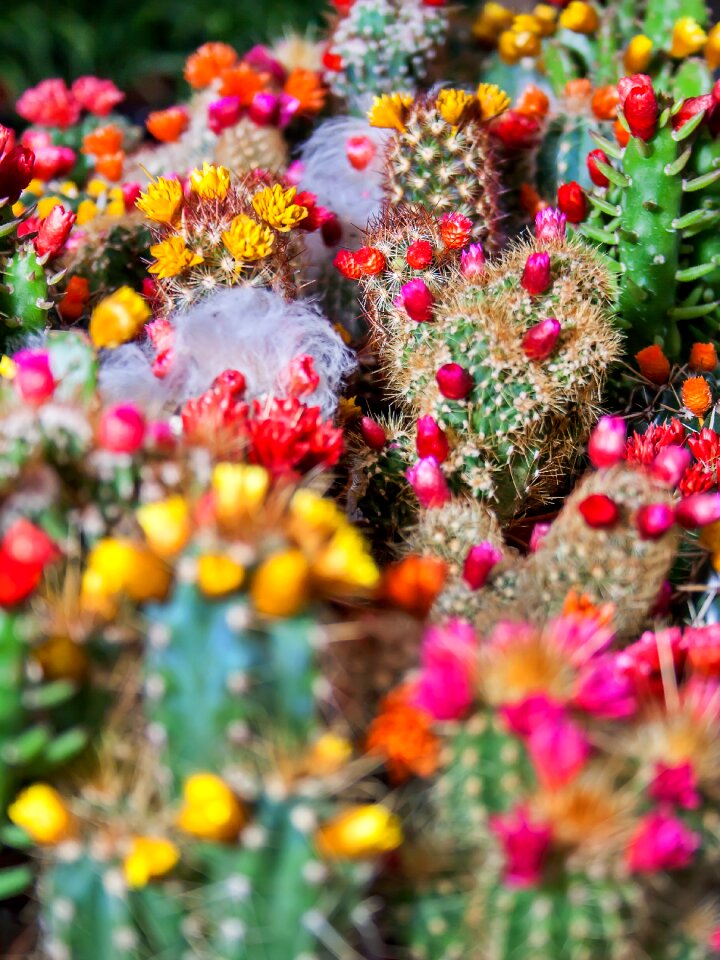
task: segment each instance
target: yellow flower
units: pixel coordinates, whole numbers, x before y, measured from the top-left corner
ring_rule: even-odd
[[[215,775],[207,773],[201,773],[190,776],[185,782],[183,788],[184,804],[177,818],[177,825],[185,832],[202,839],[220,841],[234,840],[246,821],[246,813],[241,803],[224,781]]]
[[[109,216],[118,218],[124,216],[126,211],[124,197],[120,188],[114,186],[108,193],[109,202],[105,211]]]
[[[709,67],[713,70],[720,68],[720,23],[716,23],[711,29],[708,34],[707,41],[704,50],[704,54]]]
[[[308,759],[308,768],[313,776],[328,776],[338,771],[351,759],[353,751],[350,741],[345,738],[333,733],[327,733],[320,736],[311,749]]]
[[[347,518],[336,502],[320,495],[309,489],[299,489],[294,495],[290,505],[291,529],[293,534],[299,542],[305,546],[309,538],[317,539],[318,535],[324,539],[347,525]]]
[[[314,560],[312,570],[314,576],[336,588],[372,590],[378,584],[380,575],[377,567],[369,554],[363,537],[356,528],[348,524],[334,535],[328,544]]]
[[[36,213],[39,219],[42,220],[46,218],[55,206],[62,204],[62,198],[55,196],[48,196],[40,199],[37,204]]]
[[[96,347],[113,348],[137,336],[151,315],[151,311],[144,299],[129,286],[124,286],[99,302],[92,312],[89,328],[90,337]]]
[[[683,58],[698,53],[704,46],[708,38],[706,33],[697,21],[692,17],[681,17],[674,23],[670,52],[674,58]]]
[[[204,258],[186,247],[185,241],[180,235],[172,234],[161,242],[150,247],[149,251],[156,261],[148,268],[148,272],[155,275],[160,279],[173,277],[190,267],[202,263]]]
[[[488,120],[498,116],[506,110],[510,103],[510,97],[495,84],[481,83],[478,87],[477,92],[477,96],[481,109],[482,119]]]
[[[191,533],[190,512],[186,501],[181,495],[175,495],[164,500],[144,505],[137,509],[136,516],[151,549],[159,556],[165,558],[172,557],[182,550],[187,543]]]
[[[80,597],[80,605],[83,612],[107,621],[112,621],[117,617],[119,610],[118,594],[109,589],[106,579],[100,571],[87,569],[83,572]]]
[[[251,518],[255,515],[264,503],[270,484],[270,475],[264,467],[255,465],[220,463],[213,469],[212,480],[216,516],[221,523],[231,524]]]
[[[73,641],[69,636],[56,636],[47,640],[32,652],[32,660],[39,665],[45,680],[57,680],[66,679],[81,683],[88,677],[90,662],[84,646]]]
[[[150,183],[146,192],[142,193],[136,203],[137,208],[149,219],[159,223],[168,224],[174,223],[180,211],[183,201],[183,191],[182,184],[177,180],[160,177]]]
[[[256,261],[269,255],[273,247],[275,237],[270,228],[262,225],[244,214],[240,214],[234,218],[228,231],[224,232],[222,236],[223,243],[234,259],[239,263]]]
[[[43,195],[47,186],[44,181],[38,178],[34,178],[28,185],[25,190],[35,196],[39,197]]]
[[[583,34],[593,33],[599,27],[599,17],[597,11],[592,5],[581,0],[571,0],[570,4],[561,12],[559,19],[560,26],[571,31]]]
[[[300,550],[290,549],[274,555],[265,560],[255,573],[250,592],[256,610],[262,614],[275,617],[287,617],[295,615],[305,606],[309,598],[310,588],[310,569],[308,561]]]
[[[98,576],[94,584],[96,590],[104,590],[109,595],[125,593],[136,602],[164,599],[170,586],[171,574],[166,564],[149,549],[136,545],[132,541],[113,538],[106,538],[97,542],[90,552],[86,568]]]
[[[211,165],[205,162],[202,169],[194,169],[190,175],[190,186],[193,192],[197,193],[202,199],[225,199],[230,186],[230,173],[225,167]]]
[[[308,216],[307,208],[293,203],[297,191],[294,186],[284,191],[281,185],[276,184],[272,187],[266,187],[254,196],[252,200],[253,209],[260,218],[280,232],[285,233],[289,231]]]
[[[542,49],[540,37],[535,33],[528,31],[518,32],[514,30],[502,32],[498,41],[498,52],[502,60],[510,65],[525,57],[534,57],[539,55]]]
[[[473,34],[476,39],[492,43],[503,30],[509,28],[513,20],[513,15],[512,11],[495,2],[488,2],[482,8],[473,26]]]
[[[556,7],[550,5],[545,3],[538,3],[532,11],[533,15],[538,22],[540,28],[541,36],[549,36],[555,33],[557,26],[558,11]]]
[[[511,28],[516,34],[527,32],[540,36],[542,35],[542,25],[539,19],[533,13],[526,13],[522,14],[518,14],[514,17]]]
[[[178,848],[170,841],[164,838],[139,836],[132,839],[130,850],[123,862],[123,871],[129,888],[138,889],[146,886],[151,879],[165,875],[178,863],[180,856]]]
[[[653,41],[648,37],[642,34],[638,34],[631,39],[624,54],[623,63],[625,71],[629,74],[644,72],[647,68],[652,57],[653,49]]]
[[[404,121],[407,110],[413,102],[412,94],[398,93],[393,94],[385,94],[379,97],[375,97],[373,104],[368,114],[369,124],[374,127],[389,129],[394,129],[402,133],[406,129]]]
[[[0,362],[0,377],[10,380],[14,379],[17,374],[17,363],[12,358],[7,355],[2,355]]]
[[[99,209],[96,203],[90,199],[85,199],[78,205],[76,222],[78,226],[82,226],[91,221],[98,215]]]
[[[317,830],[315,837],[315,842],[321,854],[332,859],[357,859],[372,858],[391,851],[400,846],[403,839],[400,819],[381,804],[368,804],[355,806],[336,816]]]
[[[468,106],[474,102],[475,98],[471,95],[460,89],[443,89],[439,94],[436,103],[437,109],[445,121],[452,126],[457,126],[464,112]]]
[[[42,783],[36,783],[23,790],[8,809],[8,816],[13,823],[25,830],[35,842],[45,845],[54,845],[72,837],[72,818],[59,793],[49,785]]]
[[[245,571],[243,567],[229,557],[222,554],[203,554],[198,561],[198,585],[201,591],[208,597],[216,597],[223,596],[238,589],[244,581]]]
[[[102,196],[107,191],[107,184],[102,178],[93,178],[86,184],[85,192],[91,197],[96,199]]]

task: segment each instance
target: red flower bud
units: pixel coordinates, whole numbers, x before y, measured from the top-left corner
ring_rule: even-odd
[[[33,242],[36,253],[41,257],[52,257],[57,255],[63,248],[77,216],[71,211],[67,210],[61,205],[56,205],[50,212],[45,219],[40,222],[38,233]]]
[[[485,541],[470,548],[464,562],[463,571],[463,579],[472,590],[477,590],[484,586],[492,570],[502,558],[502,553],[489,542]]]
[[[366,136],[350,137],[346,142],[346,154],[349,162],[355,170],[362,171],[366,169],[375,157],[377,148],[373,140]]]
[[[548,252],[533,253],[528,256],[521,279],[521,286],[532,295],[539,295],[546,291],[552,283],[550,264],[550,258]]]
[[[677,113],[672,116],[672,125],[674,129],[680,129],[684,124],[698,113],[711,111],[716,104],[711,93],[700,96],[686,98]]]
[[[625,455],[627,429],[625,421],[618,417],[604,416],[599,421],[590,438],[588,445],[588,452],[591,463],[598,469],[608,468],[623,460]]]
[[[50,145],[40,146],[35,151],[35,160],[33,174],[36,178],[46,181],[65,176],[71,171],[76,161],[76,153],[72,148],[65,146]]]
[[[443,241],[449,249],[462,249],[468,242],[472,233],[473,223],[469,218],[459,213],[445,213],[440,220],[440,230]]]
[[[249,108],[249,115],[251,120],[259,126],[271,126],[279,123],[280,100],[275,94],[265,91],[259,91],[253,98]]]
[[[406,255],[406,260],[408,264],[412,269],[419,270],[425,269],[432,263],[433,257],[433,248],[431,242],[424,240],[416,240],[407,248]]]
[[[560,322],[555,318],[547,318],[529,329],[522,338],[522,349],[528,359],[538,361],[546,360],[553,352],[561,331]]]
[[[578,506],[580,512],[588,526],[594,529],[605,529],[613,526],[619,518],[619,510],[616,504],[609,496],[602,494],[592,494],[584,499]]]
[[[359,280],[362,275],[362,271],[354,253],[349,250],[343,249],[338,252],[332,264],[346,279],[355,280]]]
[[[323,65],[329,72],[339,72],[343,70],[343,61],[341,55],[334,53],[328,48],[323,55],[322,60]]]
[[[651,473],[655,479],[670,487],[677,486],[691,461],[691,454],[686,448],[670,444],[658,453],[651,465]]]
[[[243,110],[241,99],[236,96],[225,96],[209,104],[208,109],[208,125],[211,131],[217,135],[227,128],[237,124],[242,114]]]
[[[122,404],[105,410],[101,416],[98,432],[98,440],[101,447],[106,450],[116,453],[130,454],[136,452],[142,445],[145,434],[145,419],[141,412],[133,404]]]
[[[363,247],[355,253],[355,261],[359,267],[362,275],[369,276],[374,276],[379,274],[385,269],[386,263],[385,257],[380,251],[375,248],[369,247]]]
[[[417,424],[416,447],[418,454],[421,458],[432,457],[439,463],[444,462],[448,455],[449,445],[446,433],[439,426],[432,416],[427,415],[418,419]]]
[[[660,538],[675,524],[675,517],[673,509],[667,504],[658,503],[644,506],[638,509],[635,520],[635,525],[643,539],[655,540]]]
[[[575,224],[579,223],[586,219],[587,213],[587,203],[584,192],[579,184],[575,180],[569,183],[561,184],[558,190],[558,207],[566,216],[569,222]]]
[[[360,427],[363,438],[368,447],[373,450],[378,451],[383,449],[387,441],[386,433],[382,426],[376,421],[369,417],[363,416],[360,422]]]
[[[609,165],[609,159],[605,152],[599,149],[596,149],[589,152],[586,159],[587,167],[591,181],[597,186],[605,188],[609,185],[609,180],[597,167],[596,160]]]
[[[646,141],[650,139],[656,131],[659,112],[659,108],[651,78],[642,74],[635,74],[630,77],[622,77],[617,85],[620,98],[620,104],[632,135]]]
[[[12,204],[16,202],[22,191],[28,184],[33,177],[35,160],[33,151],[28,147],[16,145],[14,132],[8,128],[0,125],[0,203],[4,200]]]
[[[693,529],[706,526],[720,520],[720,493],[698,493],[685,498],[675,509],[675,520],[686,529]]]
[[[539,120],[535,117],[523,114],[516,110],[511,109],[506,111],[492,122],[490,130],[493,136],[497,138],[508,151],[514,151],[527,150],[535,146],[539,139],[541,129]]]
[[[401,292],[401,302],[409,317],[416,322],[429,322],[432,318],[434,300],[430,291],[425,282],[418,278],[403,285]]]
[[[446,480],[438,463],[432,456],[420,460],[406,472],[406,478],[411,485],[421,505],[425,508],[438,508],[450,500],[450,493]]]
[[[436,380],[440,392],[446,399],[461,400],[469,394],[473,387],[474,383],[472,376],[467,370],[457,363],[449,363],[442,366],[436,373]]]

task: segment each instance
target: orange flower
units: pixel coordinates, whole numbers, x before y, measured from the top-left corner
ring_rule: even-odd
[[[701,376],[689,378],[683,383],[681,390],[682,401],[686,408],[697,417],[703,417],[712,405],[712,394],[709,386],[705,378]]]
[[[608,84],[597,88],[592,99],[592,108],[594,116],[601,120],[611,120],[616,118],[617,114],[617,108],[619,101],[619,94],[616,85]]]
[[[89,287],[88,280],[84,277],[74,275],[70,277],[64,296],[58,305],[60,314],[65,322],[76,322],[82,315],[89,298]]]
[[[211,42],[203,45],[194,53],[190,56],[186,62],[184,74],[186,80],[194,89],[200,89],[208,86],[217,78],[221,76],[222,71],[232,66],[237,62],[238,56],[235,50],[227,44],[216,42]]]
[[[367,752],[382,757],[394,782],[403,782],[413,775],[429,778],[438,767],[440,741],[431,728],[432,718],[424,711],[408,703],[408,687],[400,687],[388,695],[380,705],[380,714],[371,724],[366,744]]]
[[[125,156],[124,152],[121,151],[96,157],[95,164],[95,171],[112,182],[118,182],[122,177],[122,173]]]
[[[94,129],[83,137],[82,152],[99,157],[115,154],[121,150],[123,142],[123,131],[114,124],[107,124]]]
[[[635,358],[638,363],[642,376],[653,383],[660,385],[667,382],[670,374],[670,363],[660,347],[656,345],[651,345],[636,353]]]
[[[418,617],[426,616],[443,586],[447,576],[447,566],[441,559],[428,556],[410,556],[392,565],[386,570],[381,588],[381,596],[391,603]]]
[[[539,194],[531,184],[527,183],[522,183],[519,192],[519,198],[521,207],[525,212],[534,217],[538,212],[549,205],[542,199]]]
[[[630,136],[629,132],[625,129],[619,119],[615,121],[613,128],[614,134],[617,141],[621,148],[625,148],[629,142]]]
[[[265,89],[269,80],[268,76],[257,72],[244,62],[223,70],[220,75],[221,79],[220,93],[224,96],[238,96],[243,106],[250,106],[255,95]]]
[[[290,74],[285,84],[284,92],[300,102],[299,112],[303,114],[314,114],[320,112],[325,105],[326,97],[326,91],[318,75],[314,71],[296,68]]]
[[[590,620],[595,620],[599,626],[609,626],[613,620],[615,609],[613,603],[606,603],[599,606],[593,603],[590,597],[586,594],[580,594],[574,589],[569,591],[563,603],[562,616],[573,616],[579,619]]]
[[[539,88],[533,85],[529,85],[523,92],[514,108],[516,112],[520,113],[527,116],[543,119],[547,114],[549,109],[549,100],[546,94]]]
[[[714,343],[695,343],[691,349],[689,364],[690,369],[697,372],[710,372],[714,371],[718,364],[718,358],[716,349]]]
[[[176,142],[188,126],[189,120],[187,112],[184,107],[174,106],[167,109],[150,113],[146,121],[146,127],[150,134],[158,140],[165,143]]]
[[[592,93],[592,84],[590,80],[586,78],[577,78],[567,82],[564,89],[564,94],[567,99],[578,100],[584,101],[590,98]]]

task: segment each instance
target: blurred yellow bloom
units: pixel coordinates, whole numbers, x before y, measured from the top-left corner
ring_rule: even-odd
[[[407,110],[413,102],[412,94],[394,93],[375,97],[373,104],[368,114],[370,126],[387,129],[394,129],[400,132],[404,132],[406,128],[404,122]]]
[[[83,199],[78,206],[76,217],[77,217],[76,222],[78,226],[82,226],[91,221],[98,215],[99,209],[96,203],[90,199]]]
[[[156,261],[148,268],[148,272],[155,275],[160,279],[174,277],[189,267],[197,265],[203,262],[204,258],[200,255],[188,249],[183,238],[177,234],[172,234],[164,240],[150,247],[149,251]]]
[[[286,233],[309,216],[307,208],[293,203],[297,191],[295,187],[291,187],[285,190],[278,183],[271,187],[266,187],[254,196],[252,200],[252,205],[255,212],[261,219],[280,232]]]
[[[583,0],[571,0],[568,6],[560,13],[559,21],[560,27],[582,34],[591,34],[599,27],[599,17],[595,7]]]
[[[515,33],[520,33],[527,32],[532,33],[538,36],[542,36],[542,25],[539,19],[533,13],[525,13],[523,14],[518,14],[514,17],[511,28]]]
[[[151,316],[151,311],[146,301],[128,285],[120,288],[97,304],[92,313],[89,326],[89,331],[93,344],[97,347],[113,348],[136,337],[142,329],[145,323]]]
[[[234,259],[239,263],[256,261],[269,255],[273,247],[275,237],[269,227],[261,225],[251,218],[242,213],[234,218],[228,231],[222,234],[223,243]]]
[[[36,214],[41,221],[48,216],[52,209],[62,203],[62,198],[55,196],[50,196],[46,197],[42,197],[38,202],[36,210]]]
[[[213,774],[201,773],[188,777],[183,786],[184,804],[177,818],[177,825],[185,832],[205,840],[226,841],[234,840],[246,821],[246,813],[242,804],[223,780]]]
[[[72,837],[72,818],[59,793],[49,785],[42,783],[36,783],[23,790],[9,807],[8,816],[13,823],[25,830],[35,842],[45,845],[54,845]]]
[[[250,592],[256,610],[262,614],[274,617],[289,617],[295,615],[307,604],[310,594],[310,566],[304,554],[298,549],[290,549],[274,555],[265,560],[255,573],[252,582]]]
[[[720,521],[709,524],[702,528],[699,539],[702,546],[713,554],[720,554]]]
[[[509,28],[513,20],[513,12],[496,2],[488,2],[482,8],[473,26],[472,31],[475,38],[482,41],[492,43],[503,30]]]
[[[188,542],[192,528],[189,508],[185,499],[178,494],[164,500],[143,505],[137,509],[136,516],[151,549],[162,558],[172,557],[181,551]]]
[[[291,527],[293,534],[303,546],[309,545],[308,540],[316,539],[318,535],[324,538],[346,526],[348,522],[346,516],[335,501],[328,499],[309,489],[300,488],[294,495],[290,505]]]
[[[708,36],[698,22],[693,17],[681,17],[675,23],[673,28],[670,53],[674,58],[683,58],[699,52],[705,46]]]
[[[123,871],[129,888],[138,889],[146,886],[151,879],[165,875],[179,862],[180,856],[177,846],[167,839],[156,837],[147,837],[139,836],[132,839],[130,850],[123,862]]]
[[[436,105],[439,112],[445,121],[452,126],[456,126],[459,122],[464,112],[469,105],[473,103],[475,99],[471,94],[459,89],[442,89],[437,98]]]
[[[80,606],[83,612],[100,618],[107,621],[112,621],[117,617],[119,610],[118,594],[108,589],[105,576],[99,571],[89,568],[84,571],[82,578],[80,598]]]
[[[498,116],[506,110],[510,103],[510,97],[495,84],[481,83],[477,89],[477,96],[481,109],[482,119],[488,120]]]
[[[216,516],[221,523],[231,524],[254,516],[264,503],[269,489],[270,475],[264,467],[255,465],[220,463],[213,469],[212,480]]]
[[[707,41],[704,50],[704,54],[709,67],[714,70],[720,68],[720,23],[716,23],[711,29],[708,34]]]
[[[143,212],[147,218],[156,222],[166,224],[173,224],[178,216],[183,203],[183,190],[182,185],[178,180],[160,177],[150,183],[146,192],[142,193],[136,203],[137,208]]]
[[[106,538],[97,542],[92,549],[88,558],[87,568],[97,575],[96,589],[104,589],[108,595],[125,593],[136,602],[164,599],[170,586],[171,574],[167,564],[151,551],[130,541],[116,538]]]
[[[102,196],[107,190],[107,182],[100,178],[91,178],[88,182],[85,188],[85,192],[91,197],[96,199]]]
[[[327,545],[314,559],[312,566],[313,576],[336,588],[359,589],[369,590],[377,586],[380,577],[379,570],[369,554],[364,538],[355,527],[348,525],[335,534]]]
[[[538,3],[532,11],[533,15],[538,22],[542,36],[549,36],[555,33],[557,26],[558,12],[557,8],[549,4],[543,3]]]
[[[647,68],[652,57],[653,49],[653,41],[648,37],[642,34],[639,34],[631,39],[624,54],[623,63],[625,71],[629,74],[644,72]]]
[[[205,162],[202,169],[194,169],[190,175],[190,189],[204,199],[225,199],[230,186],[230,173],[225,167],[211,165]]]
[[[372,858],[391,851],[400,846],[403,839],[401,824],[399,818],[379,803],[355,806],[336,816],[317,830],[315,837],[316,845],[322,855],[335,859],[357,859]]]
[[[224,554],[203,554],[198,561],[198,585],[200,589],[206,596],[213,597],[223,596],[238,589],[242,584],[245,578],[245,568]]]
[[[541,40],[537,34],[529,31],[518,32],[509,29],[501,34],[498,41],[498,52],[502,60],[510,65],[517,62],[524,57],[534,57],[539,55],[541,51]]]
[[[10,380],[14,379],[17,374],[17,363],[12,358],[7,355],[3,355],[0,359],[0,377]]]
[[[326,733],[319,737],[312,747],[308,759],[308,768],[313,776],[328,776],[338,771],[351,759],[353,751],[349,740],[334,733]]]

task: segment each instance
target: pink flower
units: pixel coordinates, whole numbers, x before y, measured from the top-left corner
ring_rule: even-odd
[[[450,492],[445,477],[435,457],[427,457],[421,459],[406,472],[406,477],[413,489],[421,505],[425,508],[438,508],[450,500]]]
[[[555,240],[561,240],[565,237],[567,217],[559,208],[546,207],[537,213],[535,219],[535,235],[538,241],[543,242],[549,242]]]
[[[690,463],[691,455],[686,448],[674,445],[670,445],[660,450],[651,465],[651,472],[654,478],[672,488],[678,484]]]
[[[467,249],[462,251],[461,258],[461,272],[464,277],[471,281],[475,280],[483,275],[486,261],[483,249],[480,243],[470,245]]]
[[[50,144],[46,146],[39,146],[35,152],[35,161],[34,176],[43,181],[47,181],[67,175],[72,169],[76,161],[76,152],[68,146],[58,146]]]
[[[696,809],[700,806],[701,800],[697,787],[697,778],[691,763],[687,761],[671,767],[663,763],[657,763],[655,771],[655,776],[649,787],[649,794],[654,800],[664,804],[676,805],[683,809]]]
[[[543,542],[551,528],[551,524],[544,522],[538,522],[534,524],[531,535],[529,544],[530,552],[534,553],[541,547]]]
[[[514,887],[528,887],[540,882],[544,863],[552,838],[551,826],[531,822],[527,809],[520,805],[509,813],[495,816],[490,819],[490,827],[503,847],[506,863],[504,878],[507,884]]]
[[[417,278],[403,285],[401,292],[401,303],[410,318],[416,322],[429,322],[432,318],[434,299],[424,280]]]
[[[589,439],[588,454],[591,462],[597,469],[609,468],[624,459],[626,445],[627,429],[625,421],[621,417],[602,416]]]
[[[282,376],[285,390],[288,396],[303,397],[312,394],[319,386],[320,378],[315,369],[313,356],[303,354],[293,358]]]
[[[260,126],[268,126],[277,124],[279,122],[280,102],[277,96],[270,92],[261,91],[255,94],[249,109],[249,115],[253,122]]]
[[[107,79],[101,79],[94,76],[83,76],[74,81],[71,88],[72,95],[90,113],[100,116],[106,116],[118,104],[124,100],[125,94],[117,88],[113,82]]]
[[[166,319],[161,317],[146,324],[144,329],[156,352],[152,367],[153,373],[159,380],[167,376],[170,370],[174,356],[174,345],[175,331],[173,325]]]
[[[564,716],[564,707],[542,694],[533,694],[516,703],[506,705],[501,708],[500,713],[510,731],[518,736],[525,738],[529,737],[532,731],[542,725],[555,723]]]
[[[243,108],[240,98],[236,96],[225,96],[209,104],[208,109],[208,125],[211,131],[217,135],[227,128],[237,124],[243,112]]]
[[[575,724],[564,716],[561,716],[541,723],[531,731],[527,744],[529,753],[539,780],[544,786],[553,789],[560,787],[573,780],[584,766],[590,752],[590,746],[584,735]]]
[[[25,91],[17,101],[16,110],[19,115],[31,123],[50,126],[66,127],[78,122],[81,111],[81,104],[67,87],[62,79],[54,78],[41,81],[38,85]]]
[[[421,651],[422,670],[414,695],[414,703],[439,721],[457,720],[467,713],[473,702],[472,670],[477,641],[473,628],[464,621],[452,619],[442,626],[429,628],[423,639]]]
[[[135,207],[137,201],[142,191],[142,187],[140,183],[136,182],[128,182],[121,185],[121,189],[126,212],[131,212]]]
[[[464,399],[472,389],[474,382],[471,374],[458,363],[448,363],[439,368],[436,374],[436,381],[440,392],[445,398],[457,400]]]
[[[434,418],[430,414],[419,418],[417,422],[416,447],[418,455],[422,458],[433,457],[439,463],[444,462],[448,455],[449,445],[446,433],[438,425]]]
[[[17,366],[17,372],[13,382],[15,388],[19,396],[27,403],[34,406],[40,406],[53,395],[56,386],[56,382],[50,366],[50,358],[47,351],[39,350],[25,349],[14,355],[13,359]]]
[[[299,112],[301,105],[300,100],[282,91],[279,98],[279,102],[278,125],[280,129],[285,129]],[[253,113],[253,105],[250,106],[250,115],[254,120]]]
[[[33,242],[36,253],[41,257],[51,258],[57,255],[63,248],[77,217],[71,210],[67,210],[61,205],[56,205],[40,223],[38,232]]]
[[[554,350],[561,331],[561,326],[557,318],[551,317],[537,323],[526,332],[522,339],[522,348],[525,355],[529,360],[540,361],[548,359]]]
[[[635,526],[643,539],[655,540],[660,538],[675,524],[675,517],[673,509],[667,504],[658,503],[643,506],[638,509],[635,519]]]
[[[615,656],[607,655],[590,661],[578,676],[577,691],[572,702],[575,707],[597,717],[609,719],[619,719],[631,716],[637,711],[637,703],[634,685]]]
[[[521,285],[530,295],[539,295],[545,292],[552,283],[550,259],[548,252],[544,251],[530,254],[527,259],[521,279]]]
[[[659,812],[655,812],[647,815],[641,822],[630,842],[626,854],[629,866],[632,872],[653,873],[668,870],[682,869],[690,864],[700,844],[700,837],[688,829],[682,821],[671,815]]]
[[[258,44],[250,49],[243,58],[243,62],[250,66],[255,70],[261,73],[270,73],[279,84],[284,84],[286,77],[286,71],[282,64],[274,57],[269,49],[265,45]]]
[[[98,431],[98,440],[101,447],[114,453],[132,454],[141,447],[145,436],[146,425],[144,415],[132,404],[122,404],[110,408],[104,411],[101,416]]]
[[[477,590],[484,586],[492,570],[502,558],[502,553],[487,540],[477,545],[471,547],[465,559],[463,569],[463,581],[473,590]]]
[[[720,520],[720,493],[699,493],[687,497],[675,508],[675,520],[686,529],[694,529],[706,526]]]

